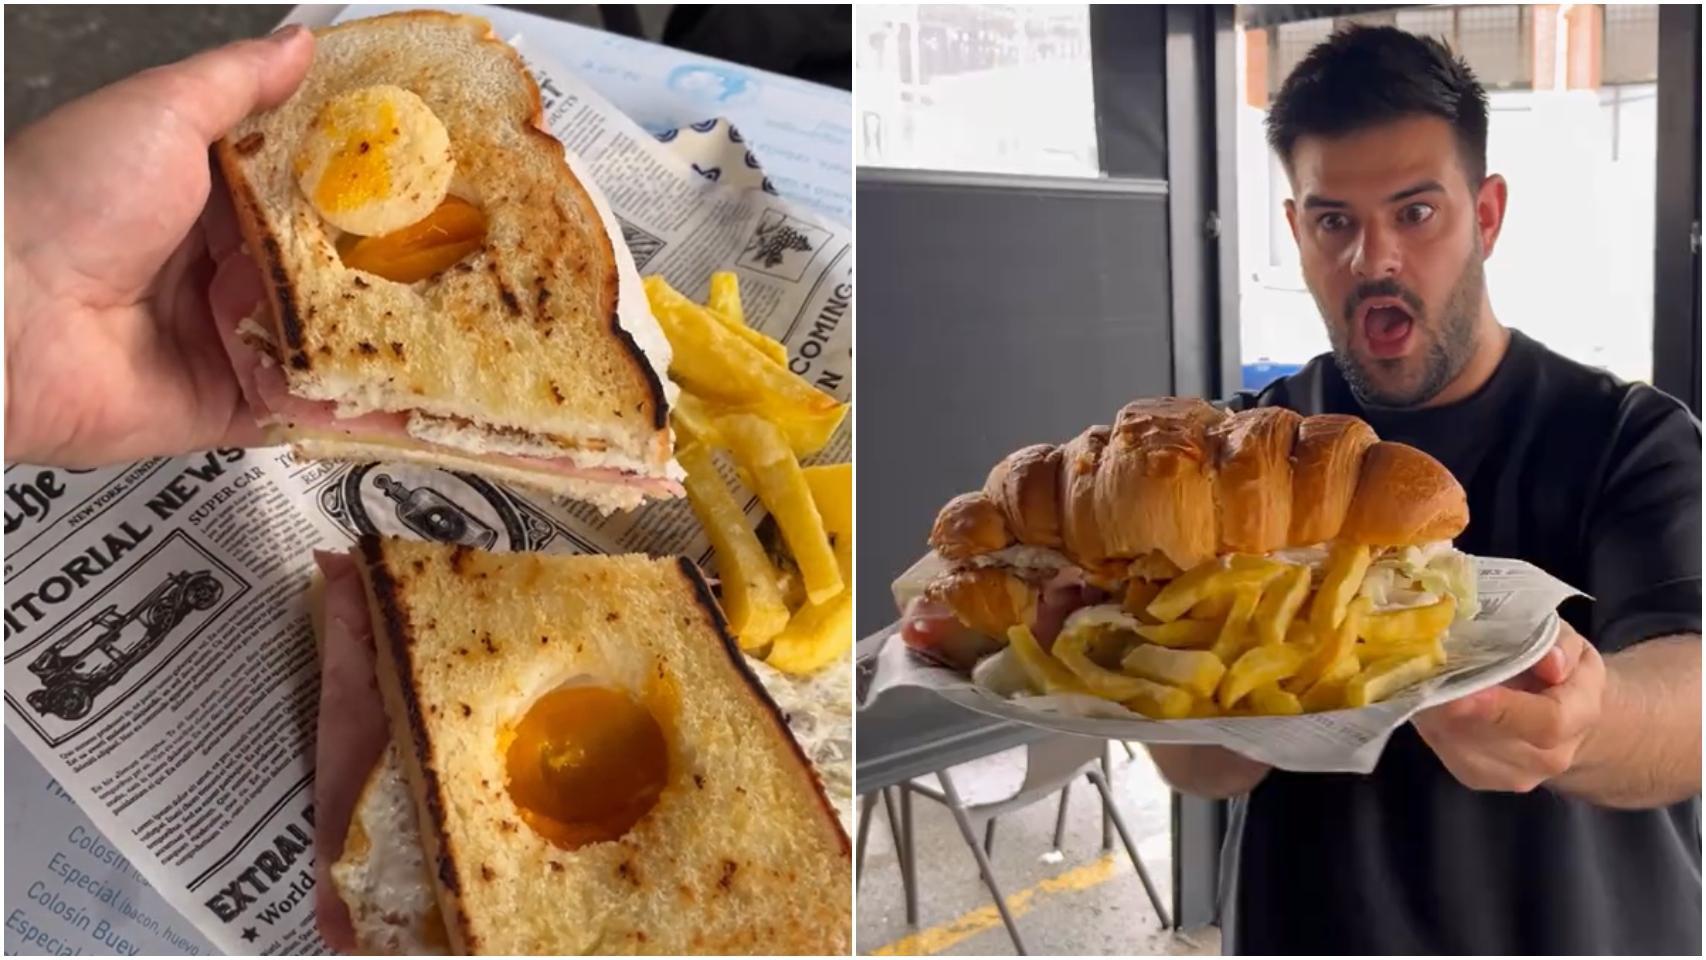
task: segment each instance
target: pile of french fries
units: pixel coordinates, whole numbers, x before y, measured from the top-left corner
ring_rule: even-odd
[[[688,498],[716,553],[722,605],[742,650],[791,675],[811,674],[839,660],[852,645],[852,465],[848,463],[803,467],[799,460],[821,451],[844,419],[848,408],[789,370],[784,345],[746,324],[735,274],[723,272],[712,276],[707,304],[697,304],[654,275],[644,280],[649,303],[673,349],[669,375],[683,390],[671,416]],[[777,525],[798,570],[778,571],[733,494],[716,470],[714,456],[719,449],[731,455],[740,481],[759,498]]]
[[[1028,626],[1009,630],[1010,647],[1035,693],[1086,693],[1117,702],[1146,717],[1163,720],[1223,716],[1293,715],[1367,706],[1432,675],[1447,663],[1444,639],[1458,611],[1450,594],[1426,605],[1377,612],[1359,591],[1373,558],[1368,546],[1335,543],[1317,580],[1310,567],[1257,556],[1232,555],[1208,562],[1164,584],[1133,579],[1119,607],[1092,607],[1069,618],[1050,650],[1045,651]]]

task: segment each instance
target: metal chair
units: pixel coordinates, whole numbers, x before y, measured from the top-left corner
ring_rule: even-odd
[[[856,885],[862,877],[863,865],[870,826],[873,819],[875,801],[879,792],[883,801],[903,886],[906,921],[909,926],[916,926],[918,921],[918,904],[915,863],[913,859],[912,830],[912,814],[910,792],[902,786],[884,788],[880,791],[864,795],[861,801],[856,843]]]
[[[941,791],[911,781],[883,791],[885,808],[894,836],[905,896],[908,924],[917,923],[917,884],[915,854],[912,844],[911,793],[916,793],[949,807],[1018,953],[1028,953],[989,860],[996,818],[1061,792],[1053,843],[1057,850],[1063,837],[1067,795],[1071,782],[1083,774],[1101,794],[1104,823],[1104,849],[1112,849],[1107,829],[1111,825],[1120,838],[1164,929],[1172,922],[1115,802],[1107,775],[1109,742],[1065,734],[1028,745],[1025,778],[1016,793],[994,802],[967,804],[961,796],[948,769],[935,772]],[[857,854],[862,868],[863,853],[876,797],[872,794],[863,799]],[[898,815],[891,790],[900,790]],[[983,843],[978,840],[978,825],[983,827]]]

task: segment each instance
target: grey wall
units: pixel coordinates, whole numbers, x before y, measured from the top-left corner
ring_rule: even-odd
[[[859,375],[861,391],[858,627],[863,636],[896,618],[886,585],[923,552],[931,520],[947,497],[979,486],[991,465],[1008,451],[1034,442],[1063,442],[1092,423],[1108,423],[1120,405],[1135,396],[1169,392],[1171,376],[1166,197],[1162,195],[952,187],[862,180],[859,185],[860,255]]]

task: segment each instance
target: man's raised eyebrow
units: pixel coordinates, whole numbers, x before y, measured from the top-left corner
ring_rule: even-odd
[[[1304,198],[1303,205],[1304,209],[1343,209],[1349,206],[1343,201],[1321,197],[1310,193]]]
[[[1414,185],[1394,193],[1387,198],[1387,203],[1396,203],[1424,193],[1433,192],[1443,192],[1444,188],[1438,181],[1429,180]]]

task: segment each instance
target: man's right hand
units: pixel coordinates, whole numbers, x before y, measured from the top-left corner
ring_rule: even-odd
[[[238,228],[223,188],[214,189],[207,150],[245,117],[284,102],[304,80],[314,54],[308,31],[294,27],[264,39],[239,42],[135,75],[59,108],[9,141],[5,154],[5,459],[10,462],[92,467],[219,446],[249,446],[262,442],[217,331],[208,299],[209,284],[221,262],[240,257]],[[257,276],[246,311],[261,294]]]
[[[1268,773],[1271,767],[1219,746],[1144,744],[1165,780],[1177,792],[1208,799],[1223,799],[1250,792]]]

